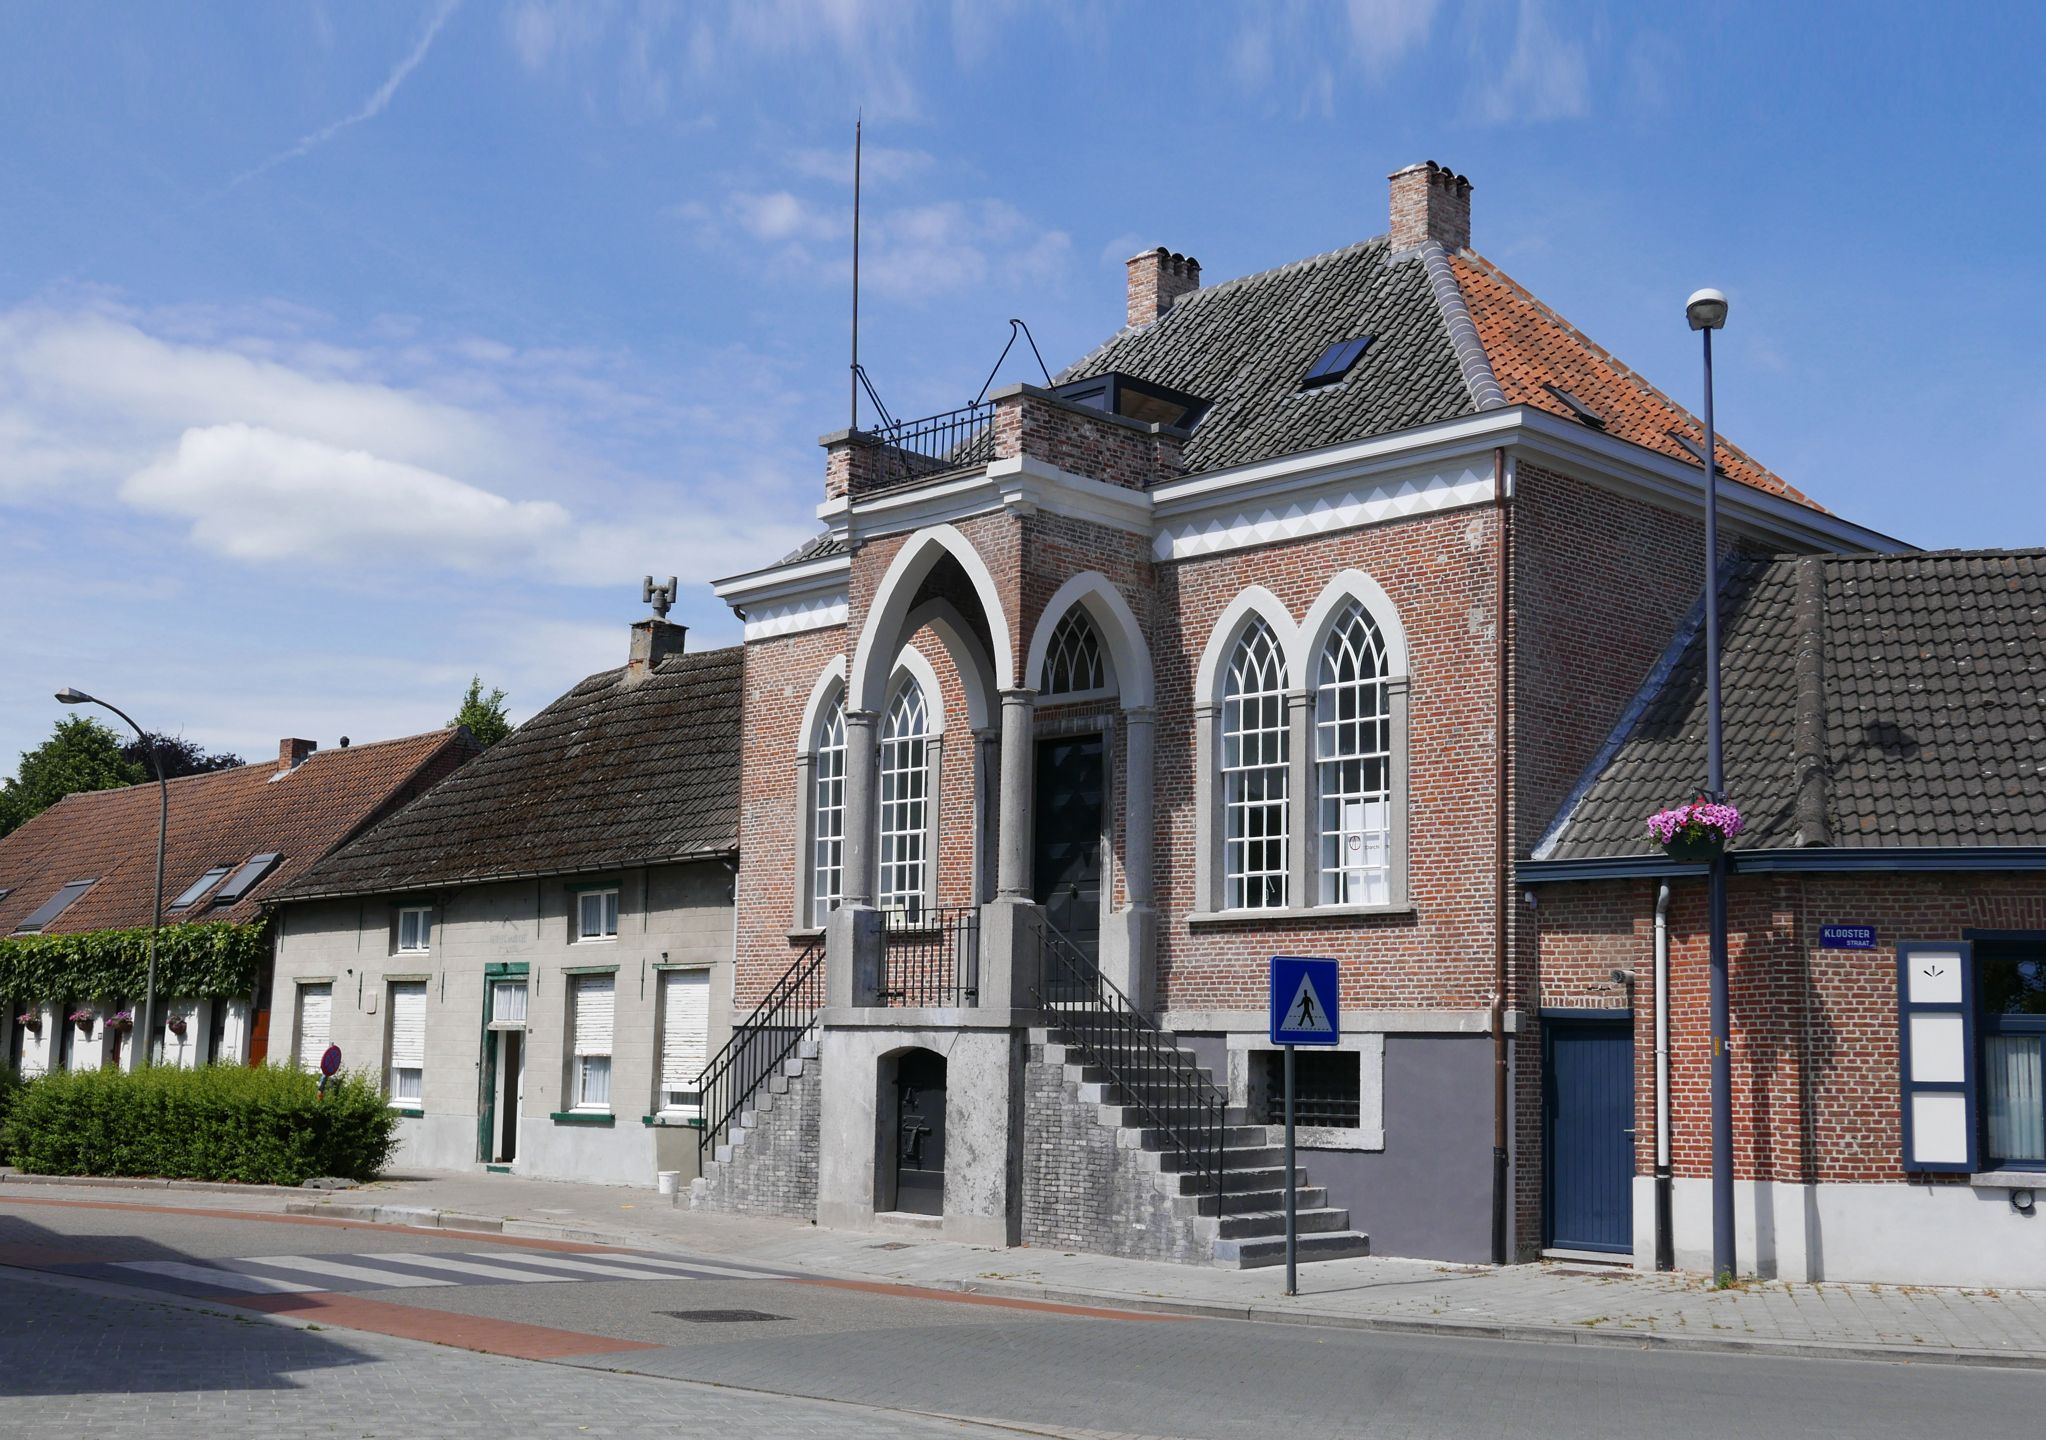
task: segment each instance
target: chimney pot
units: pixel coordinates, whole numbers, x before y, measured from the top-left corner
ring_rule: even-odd
[[[1470,181],[1431,160],[1395,171],[1390,176],[1390,242],[1393,253],[1406,252],[1434,240],[1453,252],[1470,248]]]
[[[651,617],[632,624],[627,676],[628,683],[637,683],[645,678],[666,659],[684,653],[687,625]]]
[[[284,738],[280,740],[279,763],[279,772],[288,771],[295,768],[317,749],[317,741],[300,738]]]
[[[1162,246],[1137,254],[1126,261],[1127,279],[1127,324],[1132,327],[1150,324],[1164,314],[1180,296],[1196,290],[1200,283],[1200,266],[1197,259],[1169,251]]]

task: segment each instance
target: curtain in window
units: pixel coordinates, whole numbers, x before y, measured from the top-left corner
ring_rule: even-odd
[[[1320,902],[1341,904],[1384,904],[1390,902],[1391,735],[1384,646],[1379,632],[1359,601],[1346,604],[1330,631],[1319,656],[1315,719],[1319,837]]]
[[[1995,1161],[2046,1162],[2046,1096],[2042,1096],[2042,1049],[2046,1049],[2046,1037],[2027,1035],[1991,1035],[1985,1038],[1984,1094],[1986,1102],[1988,1151]]]
[[[330,1042],[332,984],[299,985],[298,994],[298,1047],[297,1062],[300,1069],[317,1073],[324,1053]]]
[[[1222,709],[1221,768],[1223,794],[1225,906],[1229,908],[1273,908],[1287,905],[1288,833],[1288,751],[1285,665],[1277,637],[1263,619],[1252,620],[1231,655]]]
[[[885,721],[880,749],[880,906],[921,914],[927,886],[928,784],[927,756],[928,716],[924,694],[915,679],[905,679],[896,693]]]
[[[822,926],[843,897],[846,731],[844,699],[842,691],[820,721],[813,748],[812,828],[813,832],[812,923]]]
[[[709,979],[707,971],[669,971],[662,976],[661,1109],[693,1116],[697,1113],[697,1083],[707,1059],[707,1038]]]

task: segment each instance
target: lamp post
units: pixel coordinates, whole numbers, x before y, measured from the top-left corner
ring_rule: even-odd
[[[56,700],[65,705],[97,705],[110,711],[131,727],[148,756],[159,787],[159,823],[156,850],[154,900],[150,918],[141,1047],[137,1059],[138,1066],[146,1068],[151,1063],[154,1044],[154,1007],[157,967],[157,937],[161,914],[168,810],[168,788],[154,742],[131,717],[114,705],[71,687],[67,687],[55,693]]]
[[[1728,984],[1727,887],[1728,861],[1723,846],[1711,861],[1709,874],[1710,1090],[1712,1157],[1713,1271],[1715,1278],[1738,1274],[1734,1230],[1731,1080],[1728,1047],[1730,1025]],[[1716,452],[1713,409],[1712,336],[1725,322],[1729,306],[1723,292],[1708,288],[1695,291],[1686,304],[1689,328],[1700,333],[1703,341],[1703,377],[1705,580],[1704,591],[1708,793],[1715,802],[1725,801],[1720,674]]]

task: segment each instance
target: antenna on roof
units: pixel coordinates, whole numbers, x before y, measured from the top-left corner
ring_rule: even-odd
[[[849,387],[850,395],[850,429],[858,430],[858,407],[861,378],[858,350],[859,274],[860,235],[861,166],[863,112],[856,112],[853,224],[851,348]]]
[[[665,620],[678,594],[678,577],[671,575],[664,585],[657,585],[653,576],[649,575],[643,579],[643,601],[652,607],[657,617]]]

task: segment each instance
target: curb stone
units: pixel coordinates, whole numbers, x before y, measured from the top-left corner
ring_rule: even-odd
[[[1398,1334],[1430,1334],[1448,1337],[1645,1350],[1655,1349],[1767,1357],[2046,1370],[2046,1353],[1951,1347],[1923,1347],[1842,1340],[1781,1340],[1523,1322],[1455,1320],[1405,1316],[1357,1315],[1310,1309],[1289,1310],[1270,1305],[1184,1300],[1009,1281],[935,1279],[898,1282],[934,1291],[1096,1306],[1207,1319]],[[287,1195],[295,1197],[280,1208],[285,1214],[646,1249],[647,1238],[548,1222],[400,1205],[343,1204],[302,1198],[305,1191],[281,1187],[240,1186],[145,1179],[23,1176],[0,1171],[0,1183],[61,1184],[82,1188],[185,1189],[262,1196]],[[804,1265],[804,1270],[837,1278],[871,1280],[871,1275],[833,1273]]]

